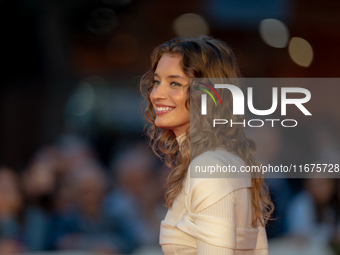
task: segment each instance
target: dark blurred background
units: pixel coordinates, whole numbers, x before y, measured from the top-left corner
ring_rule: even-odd
[[[139,92],[139,78],[150,66],[150,54],[155,46],[174,37],[207,34],[223,40],[234,50],[244,77],[340,77],[340,2],[335,0],[251,0],[172,1],[140,0],[0,0],[1,46],[0,135],[0,254],[53,254],[62,250],[66,254],[79,254],[86,251],[95,254],[161,254],[158,240],[160,221],[164,218],[167,208],[163,207],[164,183],[169,170],[148,150],[143,132],[144,121],[140,109],[142,98]],[[274,179],[268,180],[274,202],[276,219],[267,227],[270,254],[339,254],[340,230],[339,210],[340,194],[338,179],[314,179]],[[338,96],[340,92],[340,86],[331,93],[321,90],[313,107],[332,99],[334,107],[326,112],[319,111],[316,116],[328,118],[330,124],[304,123],[299,127],[301,135],[292,140],[278,130],[266,130],[266,140],[260,140],[258,156],[263,162],[276,163],[295,155],[295,162],[313,162],[318,158],[330,163],[339,163],[339,140],[340,116]]]

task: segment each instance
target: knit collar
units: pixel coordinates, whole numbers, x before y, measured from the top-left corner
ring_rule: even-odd
[[[177,137],[176,138],[177,141],[179,145],[180,150],[181,148],[181,146],[186,137],[186,133],[183,133],[183,134]]]

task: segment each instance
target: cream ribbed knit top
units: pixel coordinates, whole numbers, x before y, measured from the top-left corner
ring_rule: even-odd
[[[190,178],[190,167],[189,167],[184,184],[180,192],[174,201],[172,208],[168,210],[164,220],[161,222],[159,242],[165,255],[190,255],[194,254],[203,255],[268,255],[268,245],[266,233],[264,227],[260,226],[256,228],[251,227],[252,216],[251,197],[251,178]],[[219,149],[212,152],[205,152],[194,159],[193,162],[198,165],[230,164],[244,164],[241,159],[223,149]],[[183,135],[176,138],[179,143],[185,138]]]

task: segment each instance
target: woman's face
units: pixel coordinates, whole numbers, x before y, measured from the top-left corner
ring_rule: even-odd
[[[176,55],[164,54],[159,61],[154,74],[154,86],[150,96],[151,101],[155,110],[156,114],[155,124],[157,127],[171,129],[177,137],[184,133],[190,124],[190,111],[186,108],[185,103],[187,98],[190,79],[182,70],[180,64],[180,57]]]

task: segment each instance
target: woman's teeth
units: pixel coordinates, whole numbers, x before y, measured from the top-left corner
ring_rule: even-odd
[[[159,111],[163,111],[175,109],[172,107],[157,107],[156,110]]]

